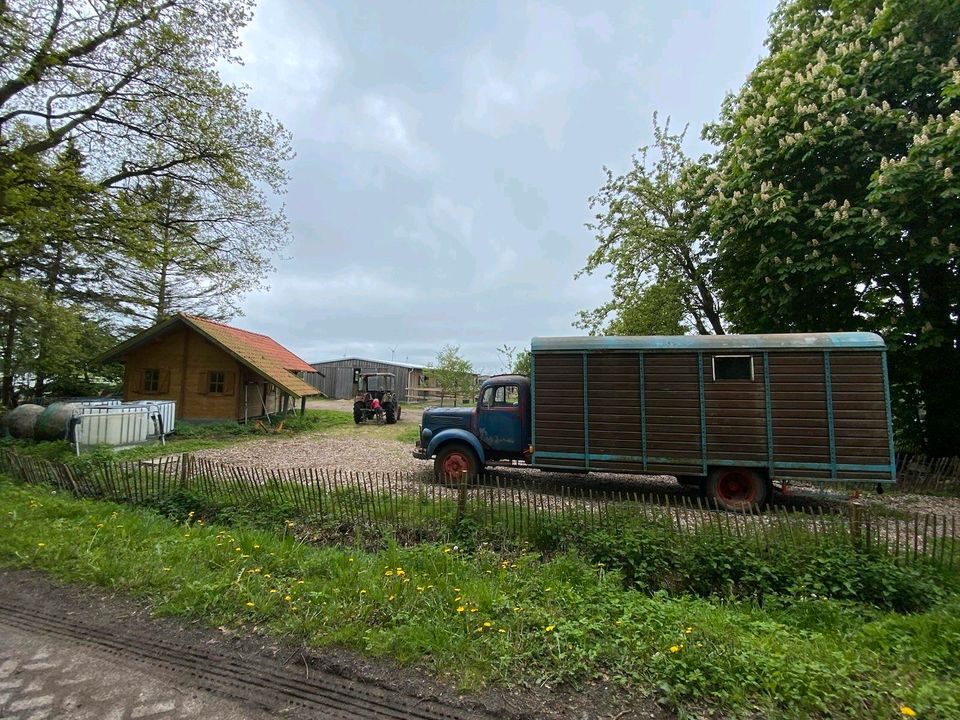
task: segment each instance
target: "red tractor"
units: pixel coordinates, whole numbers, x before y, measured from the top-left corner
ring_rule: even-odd
[[[388,373],[368,373],[360,376],[358,391],[355,399],[353,413],[355,424],[371,421],[393,424],[399,420],[401,412],[401,407],[395,393],[395,376]]]

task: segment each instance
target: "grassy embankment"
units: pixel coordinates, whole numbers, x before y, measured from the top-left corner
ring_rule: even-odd
[[[481,544],[464,553],[449,544],[423,544],[404,549],[387,542],[374,549],[310,546],[291,537],[292,523],[280,531],[256,530],[239,515],[232,525],[215,525],[184,509],[167,508],[168,515],[102,502],[79,501],[45,489],[0,480],[0,564],[41,569],[66,580],[100,584],[146,599],[158,613],[197,619],[214,626],[258,627],[271,634],[316,646],[339,645],[367,654],[426,664],[468,688],[488,683],[579,683],[602,679],[628,690],[653,694],[676,708],[711,707],[733,716],[890,718],[914,711],[927,718],[960,717],[960,597],[954,577],[928,567],[898,568],[882,557],[839,548],[822,556],[786,556],[750,566],[751,576],[724,584],[738,560],[726,549],[692,541],[682,572],[720,578],[697,596],[694,584],[655,590],[641,579],[626,589],[621,572],[587,554],[535,552],[524,544],[496,552]],[[638,528],[631,568],[644,567],[650,577],[663,575]],[[791,581],[773,594],[749,597],[743,586],[778,587],[770,577]],[[611,550],[624,540],[608,538]]]

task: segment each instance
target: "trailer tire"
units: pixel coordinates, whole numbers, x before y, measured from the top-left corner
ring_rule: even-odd
[[[714,469],[708,477],[706,485],[708,496],[714,499],[718,506],[730,511],[745,511],[753,507],[765,504],[770,495],[770,484],[768,480],[755,470],[748,468],[725,467]]]
[[[458,484],[465,472],[469,483],[474,481],[480,470],[480,463],[474,450],[464,443],[456,442],[450,442],[440,447],[436,454],[434,466],[434,473],[439,482],[446,484]]]

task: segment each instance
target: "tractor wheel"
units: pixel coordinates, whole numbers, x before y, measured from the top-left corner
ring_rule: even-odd
[[[400,405],[396,405],[396,417],[397,421],[399,421],[401,416],[401,411],[402,409]]]
[[[353,412],[353,416],[355,424],[360,424],[363,419],[364,414],[363,409],[362,403],[356,402],[354,406]]]
[[[385,416],[385,420],[387,424],[392,424],[396,423],[397,419],[397,415],[395,413],[395,406],[392,404],[386,404],[384,408]]]
[[[714,499],[719,506],[727,510],[736,511],[745,511],[751,507],[764,505],[769,496],[770,485],[765,478],[755,471],[747,468],[717,468],[712,471],[707,480],[707,494]]]
[[[445,445],[437,452],[434,468],[436,478],[446,484],[458,484],[465,474],[468,482],[472,481],[479,472],[480,464],[475,452],[466,444],[453,442]]]

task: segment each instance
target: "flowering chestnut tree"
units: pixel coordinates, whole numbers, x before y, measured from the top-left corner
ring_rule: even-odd
[[[960,454],[960,283],[957,272],[960,220],[960,5],[954,0],[795,0],[782,3],[772,18],[768,56],[759,62],[740,92],[726,100],[719,121],[705,132],[720,148],[710,201],[711,233],[717,240],[715,275],[727,319],[740,331],[872,330],[882,333],[890,345],[895,407],[901,439],[937,455]]]

